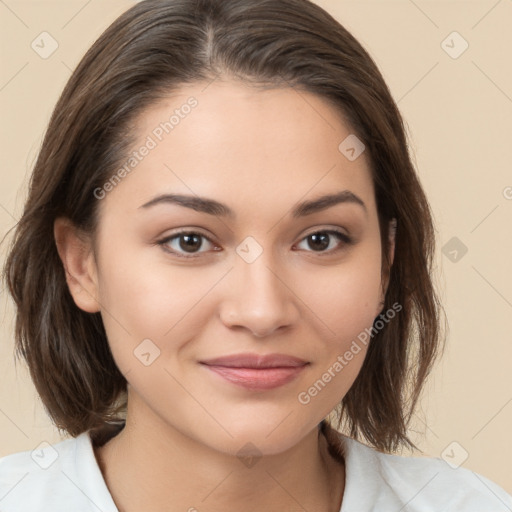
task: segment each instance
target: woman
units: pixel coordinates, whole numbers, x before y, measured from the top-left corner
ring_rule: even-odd
[[[362,510],[511,510],[512,498],[494,483],[440,459],[394,456],[399,447],[414,447],[406,431],[422,388],[441,347],[441,308],[431,280],[434,232],[429,206],[408,154],[402,119],[379,71],[359,43],[325,11],[305,0],[149,0],[132,7],[110,26],[88,52],[69,81],[55,109],[31,178],[30,193],[5,266],[6,281],[17,306],[16,341],[50,417],[72,439],[0,459],[0,508],[5,510],[200,511],[235,510],[339,511]],[[334,412],[349,435],[339,434],[326,419]]]

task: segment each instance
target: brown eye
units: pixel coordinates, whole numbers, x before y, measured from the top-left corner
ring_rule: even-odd
[[[207,251],[199,251],[205,245],[204,241],[206,240],[208,244],[213,244],[210,239],[201,233],[190,231],[181,231],[183,232],[176,233],[157,242],[165,251],[180,257],[197,257],[196,255]]]
[[[345,245],[351,244],[352,240],[349,236],[342,232],[334,230],[324,230],[312,233],[305,237],[301,242],[306,241],[307,245],[313,252],[326,253],[332,253],[341,249]],[[338,244],[336,244],[336,239],[338,239]],[[340,244],[340,239],[344,243]]]
[[[194,252],[199,249],[200,249],[203,244],[201,235],[193,234],[184,234],[178,235],[179,244],[179,248],[187,252]]]

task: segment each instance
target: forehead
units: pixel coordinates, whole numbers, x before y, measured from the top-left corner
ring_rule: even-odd
[[[373,207],[373,186],[367,158],[364,152],[354,160],[349,160],[339,145],[354,135],[338,110],[324,99],[311,93],[291,88],[259,89],[236,82],[216,80],[212,83],[199,83],[183,86],[139,115],[135,123],[137,140],[132,150],[123,163],[131,162],[127,176],[109,194],[109,202],[122,201],[131,211],[158,194],[167,193],[183,193],[215,198],[237,210],[237,205],[246,209],[251,206],[257,211],[273,205],[292,205],[300,200],[347,189],[364,198],[369,208]]]

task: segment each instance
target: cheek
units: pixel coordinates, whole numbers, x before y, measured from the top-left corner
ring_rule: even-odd
[[[139,362],[134,357],[134,352],[144,340],[151,340],[161,352],[169,348],[172,356],[179,348],[179,344],[169,344],[169,340],[186,340],[193,337],[196,331],[201,328],[211,311],[205,312],[205,298],[212,287],[222,276],[222,271],[196,267],[166,265],[162,259],[156,264],[154,257],[149,261],[149,251],[118,251],[115,247],[123,247],[123,242],[105,244],[105,249],[100,280],[101,285],[99,296],[104,324],[114,358],[123,373]]]
[[[297,396],[298,402],[304,406],[311,407],[320,412],[319,416],[325,416],[341,401],[351,387],[361,370],[371,338],[371,330],[380,299],[380,263],[359,261],[357,265],[346,266],[346,272],[338,270],[329,280],[326,275],[324,281],[319,279],[308,287],[307,303],[318,317],[314,331],[317,337],[315,354],[316,362],[309,379],[305,381]]]
[[[381,291],[381,268],[380,253],[376,250],[361,250],[339,265],[328,268],[319,266],[310,268],[297,282],[299,286],[294,290],[306,304],[309,310],[325,327],[326,337],[338,336],[342,339],[356,335],[359,331],[372,324],[380,309]]]
[[[315,379],[319,379],[319,385],[311,389],[311,397],[318,393],[318,403],[327,410],[344,396],[356,378],[364,361],[370,339],[371,328],[375,318],[380,310],[381,290],[381,264],[379,244],[375,243],[372,247],[361,248],[343,263],[330,269],[318,268],[308,274],[308,279],[303,281],[300,293],[308,307],[303,310],[316,318],[314,333],[318,338],[316,355],[318,366],[314,373]],[[320,392],[325,384],[326,392]],[[311,385],[315,386],[312,380]]]

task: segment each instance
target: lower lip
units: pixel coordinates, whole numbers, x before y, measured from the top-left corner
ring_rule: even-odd
[[[217,374],[231,383],[241,386],[247,389],[258,390],[267,390],[276,388],[285,384],[295,379],[299,374],[307,365],[295,367],[263,368],[258,369],[252,368],[239,368],[208,365],[203,365],[211,371]]]

